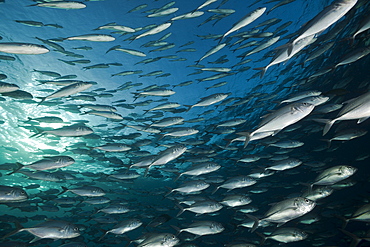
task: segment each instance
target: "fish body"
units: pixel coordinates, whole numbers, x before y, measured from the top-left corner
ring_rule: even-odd
[[[73,9],[81,9],[86,8],[86,6],[85,4],[81,2],[71,1],[52,1],[50,2],[46,2],[38,3],[34,5],[30,5],[32,6],[45,7],[49,8],[64,9],[68,10]]]
[[[94,115],[104,117],[109,119],[118,120],[123,120],[123,118],[120,114],[110,111],[89,111],[82,114]]]
[[[49,95],[50,96],[42,97],[42,101],[39,104],[43,103],[45,100],[50,99],[65,97],[81,92],[90,88],[93,84],[94,83],[88,82],[77,82],[79,83],[74,83],[70,85],[64,87]]]
[[[28,168],[40,171],[48,170],[52,169],[56,169],[64,167],[71,165],[75,163],[75,161],[72,157],[68,156],[53,156],[49,157],[46,157],[43,159],[35,162],[29,165],[21,166],[20,169],[26,167],[24,168]]]
[[[106,194],[103,189],[93,186],[85,186],[81,187],[72,189],[69,189],[65,187],[63,187],[64,192],[67,191],[69,191],[77,195],[81,196],[94,197],[103,196]]]
[[[221,39],[225,38],[228,35],[242,28],[251,23],[261,16],[266,10],[266,9],[267,8],[263,7],[255,10],[245,16],[239,21],[233,25],[233,27],[224,34]]]
[[[331,127],[336,121],[349,120],[358,119],[358,123],[360,123],[364,121],[370,117],[370,92],[368,92],[356,98],[347,101],[347,103],[341,110],[338,114],[336,118],[332,120],[319,120],[326,124],[323,131],[323,135],[324,135],[329,131]]]
[[[98,147],[94,147],[93,149],[97,149],[108,152],[122,152],[130,150],[131,148],[130,146],[120,143],[109,143]]]
[[[275,162],[274,164],[264,169],[268,170],[281,171],[294,168],[302,164],[302,161],[301,161],[297,159],[289,158],[291,159],[287,159],[280,161]]]
[[[221,232],[225,229],[220,223],[212,221],[199,221],[191,224],[186,228],[179,230],[179,232],[187,232],[200,236],[206,235],[210,235],[217,234]]]
[[[105,234],[98,240],[101,240],[106,234],[111,233],[118,235],[124,234],[125,233],[136,229],[142,225],[142,223],[140,220],[136,219],[128,219],[121,222],[116,225],[110,230],[106,231]]]
[[[233,177],[227,180],[221,185],[217,187],[216,188],[212,193],[213,194],[220,188],[224,188],[229,190],[229,191],[234,189],[247,187],[255,184],[257,181],[252,178],[248,176],[241,175],[239,176]]]
[[[292,103],[277,110],[267,115],[262,121],[257,129],[250,134],[245,133],[246,139],[245,143],[248,144],[249,138],[253,136],[258,133],[267,133],[272,131],[276,133],[288,126],[293,124],[297,122],[306,116],[311,113],[314,108],[314,105],[306,103]]]
[[[15,84],[3,82],[0,81],[0,93],[5,93],[12,92],[16,91],[20,89],[19,86],[18,86]]]
[[[248,204],[252,202],[252,201],[248,196],[242,195],[229,195],[225,197],[220,203],[226,206],[231,207],[243,206]]]
[[[357,168],[350,166],[340,165],[342,166],[335,166],[327,169],[320,173],[316,178],[312,185],[332,185],[349,177],[353,175],[357,170]]]
[[[20,188],[7,186],[3,185],[0,185],[0,203],[5,203],[20,202],[25,201],[28,199],[28,195],[27,194],[24,190]]]
[[[75,137],[88,135],[94,132],[93,131],[91,128],[84,126],[67,126],[59,129],[42,131],[42,132],[35,134],[32,136],[30,137],[46,134],[51,134],[56,136],[71,137]]]
[[[181,144],[177,144],[159,153],[150,165],[150,166],[157,165],[162,165],[166,164],[171,161],[177,158],[183,154],[187,149],[186,146],[185,146]]]
[[[152,17],[160,17],[169,15],[174,13],[178,11],[179,8],[168,8],[170,9],[161,10],[163,11],[156,12],[152,14],[147,15],[147,17],[151,18]]]
[[[293,45],[302,39],[321,32],[325,30],[330,26],[336,22],[342,17],[350,10],[352,9],[357,2],[357,0],[338,0],[328,6],[322,11],[312,19],[298,32],[301,34],[290,43]]]
[[[260,220],[259,220],[254,217],[250,217],[256,220],[252,230],[253,232],[258,226],[260,221],[264,221],[275,223],[279,223],[278,227],[289,221],[304,215],[309,212],[315,207],[316,203],[306,198],[300,197],[296,197],[294,198],[290,198],[279,202],[275,204],[266,212],[264,217]]]
[[[210,200],[204,200],[206,201],[202,201],[196,202],[189,207],[188,208],[184,208],[180,207],[181,210],[180,211],[177,215],[177,217],[183,213],[185,211],[190,211],[195,213],[198,215],[210,213],[213,213],[219,211],[223,207],[220,203]]]
[[[159,25],[152,29],[139,35],[135,37],[135,41],[136,40],[143,37],[156,34],[161,32],[165,30],[170,27],[172,23],[164,23],[160,25]]]
[[[138,247],[170,247],[174,246],[179,243],[180,240],[174,235],[169,233],[151,233],[141,242],[139,243]]]
[[[112,36],[103,34],[85,34],[87,35],[74,36],[66,38],[66,40],[77,41],[85,41],[102,42],[106,42],[113,41],[116,39]]]
[[[301,241],[307,238],[308,236],[309,235],[305,232],[299,229],[295,228],[280,228],[273,232],[271,235],[265,236],[263,242],[267,239],[272,239],[279,242],[283,243],[287,243]]]
[[[27,43],[6,42],[0,42],[0,52],[8,53],[13,54],[33,55],[48,53],[50,50],[48,49],[44,46],[35,44]]]

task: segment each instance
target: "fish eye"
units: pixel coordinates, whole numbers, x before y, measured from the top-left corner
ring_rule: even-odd
[[[310,200],[306,198],[305,201],[307,203],[311,202],[310,201]]]

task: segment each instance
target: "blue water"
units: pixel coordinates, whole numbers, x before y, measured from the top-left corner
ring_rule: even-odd
[[[146,16],[170,1],[137,1],[121,0],[85,1],[86,9],[68,10],[33,6],[36,2],[25,0],[5,0],[0,6],[0,42],[32,43],[46,46],[51,52],[38,55],[1,54],[15,58],[10,61],[0,57],[0,73],[8,77],[2,81],[17,84],[21,90],[32,93],[33,99],[23,99],[1,96],[0,107],[0,184],[23,188],[29,196],[28,200],[19,204],[5,203],[0,204],[1,237],[16,229],[16,221],[24,227],[32,227],[48,219],[65,220],[80,226],[82,235],[74,239],[58,240],[42,239],[29,246],[58,246],[73,241],[83,242],[88,246],[123,246],[147,232],[166,232],[177,234],[171,225],[183,228],[198,220],[210,220],[220,222],[226,229],[221,233],[197,238],[184,232],[178,235],[181,246],[223,246],[234,242],[259,244],[261,237],[238,225],[248,218],[236,208],[225,207],[216,213],[198,216],[188,211],[177,217],[179,201],[189,196],[174,192],[170,197],[164,197],[169,188],[176,188],[184,182],[194,179],[226,179],[239,175],[248,175],[254,170],[269,166],[274,158],[283,155],[302,160],[304,164],[294,169],[277,172],[269,177],[258,179],[256,184],[250,187],[228,191],[222,189],[212,194],[218,183],[213,183],[199,194],[219,202],[228,194],[247,194],[258,211],[250,214],[260,217],[275,203],[302,193],[322,170],[337,165],[350,165],[359,169],[350,180],[354,185],[335,189],[333,194],[319,201],[313,212],[321,219],[309,225],[301,224],[298,218],[287,223],[286,227],[296,227],[308,233],[308,238],[289,246],[348,246],[352,239],[339,230],[343,222],[337,216],[348,218],[360,207],[368,202],[368,179],[369,134],[347,141],[332,141],[330,148],[322,139],[332,139],[339,130],[355,128],[369,130],[370,120],[357,125],[355,120],[336,122],[326,137],[322,136],[323,124],[311,120],[315,118],[334,119],[338,112],[309,116],[272,137],[251,142],[245,149],[242,142],[235,142],[226,148],[227,140],[238,137],[237,133],[255,130],[263,116],[280,107],[279,102],[295,94],[309,90],[318,90],[331,98],[326,104],[341,103],[366,93],[369,88],[369,56],[317,77],[309,77],[338,63],[344,55],[357,48],[369,45],[369,31],[358,35],[353,45],[349,39],[370,10],[367,0],[359,1],[350,12],[318,37],[318,41],[308,46],[288,61],[270,67],[262,78],[255,68],[268,66],[276,48],[287,43],[302,26],[333,1],[294,1],[268,12],[278,1],[217,1],[200,10],[205,14],[195,18],[171,21],[174,17],[194,11],[203,1],[177,1],[170,8],[177,7],[178,11],[167,16],[150,18]],[[88,199],[68,192],[59,195],[63,186],[71,189],[83,185],[93,185],[104,189],[112,203],[124,203],[131,211],[125,214],[113,215],[118,222],[132,217],[140,219],[144,225],[124,236],[109,234],[99,241],[100,236],[115,225],[98,223],[91,218],[105,214],[96,212],[108,204],[92,205],[83,202],[65,206],[54,203],[55,198],[74,197],[79,201]],[[144,169],[132,169],[141,174],[139,178],[123,181],[112,181],[107,176],[119,170],[124,170],[141,159],[133,151],[146,151],[154,155],[176,143],[183,143],[191,138],[203,142],[195,145],[186,144],[187,152],[163,166],[151,167],[146,177]],[[9,175],[17,162],[28,165],[46,156],[67,155],[77,160],[73,165],[59,169],[67,174],[74,175],[74,179],[55,182],[30,179],[19,172]],[[91,102],[68,97],[47,100],[38,106],[40,100],[61,87],[39,83],[38,80],[55,80],[51,77],[34,70],[57,72],[62,76],[75,75],[76,80],[94,82],[93,87],[79,94],[94,96],[97,101]],[[183,117],[185,121],[180,127],[192,127],[200,131],[196,134],[178,138],[134,130],[126,125],[147,125],[166,117]],[[195,64],[208,51],[220,43],[215,35],[222,35],[244,16],[259,7],[266,7],[267,11],[257,20],[224,38],[226,46],[216,53]],[[78,123],[93,128],[94,134],[83,137],[58,137],[51,135],[30,137],[39,131],[59,128]],[[221,165],[218,171],[198,177],[183,176],[176,182],[177,174],[190,169],[192,158],[206,158]],[[280,40],[268,48],[242,59],[238,57],[256,46],[234,50],[250,41],[261,43],[277,35],[276,29],[288,21],[292,23],[283,30]],[[82,114],[89,109],[80,107],[86,104],[114,105],[124,120],[116,121],[98,116]],[[132,146],[137,140],[150,139],[152,144],[120,153],[111,153],[89,148],[117,141]],[[346,25],[331,40],[335,44],[322,55],[302,66],[303,61],[316,49],[322,46],[325,35],[342,23]],[[153,96],[134,98],[134,93],[153,85],[177,92],[169,97]],[[202,98],[217,93],[231,93],[224,101],[204,107],[195,107],[187,111],[187,105],[194,105]],[[116,39],[110,42],[72,41],[65,38],[86,34],[109,34]],[[151,25],[159,25],[169,21],[171,26],[162,32],[135,40],[131,38],[148,30],[137,29]],[[346,230],[360,237],[369,237],[366,222],[349,221]],[[99,27],[114,22],[138,30],[133,33],[118,33],[111,30],[94,30]],[[267,144],[284,140],[298,140],[305,143],[302,147],[291,149],[280,149]],[[204,71],[199,74],[200,68],[231,68],[229,75],[220,79],[200,81],[218,73]],[[204,22],[214,14],[207,10],[216,9],[234,9],[235,12],[217,21]],[[244,124],[229,128],[231,132],[223,133],[215,126],[227,120],[246,119]],[[172,112],[160,110],[143,114],[147,110],[166,102],[175,102],[182,105]],[[144,228],[153,218],[165,213],[171,216],[171,220],[156,228]],[[1,240],[5,243],[12,240],[28,243],[33,239],[32,233],[22,232]],[[153,51],[161,46],[145,47],[148,42],[157,40],[168,34],[163,41],[175,46],[164,51]],[[27,119],[54,115],[61,118],[65,123],[38,123]],[[62,54],[40,40],[49,40],[78,55],[74,57]],[[116,45],[145,53],[145,58],[115,50],[107,51]],[[240,34],[271,32],[267,38],[253,36],[240,42]],[[262,157],[258,162],[244,163],[234,161],[253,154]],[[255,26],[273,18],[281,20],[267,28]],[[256,230],[266,235],[277,229],[276,224]],[[89,65],[119,63],[108,68],[84,69]],[[43,22],[41,27],[22,24],[15,20]],[[111,76],[121,72],[142,70],[142,73],[122,76]],[[56,205],[58,212],[53,212],[43,209],[43,205]],[[265,193],[251,193],[255,188],[267,188]],[[310,162],[325,162],[322,167],[309,166]],[[158,76],[142,76],[158,70],[163,72]],[[128,12],[141,4],[148,4],[144,9]],[[276,241],[268,239],[264,245],[277,245]],[[147,63],[141,61],[159,57],[158,61]],[[140,135],[132,140],[124,137],[133,134]],[[208,88],[225,81],[225,86]],[[247,58],[251,61],[241,65],[236,65]],[[121,85],[134,85],[121,91]],[[365,240],[357,246],[369,246]],[[92,50],[74,49],[87,46]],[[88,63],[71,62],[83,59]],[[184,87],[180,83],[193,81]],[[167,133],[169,128],[162,128],[162,133]],[[58,24],[58,28],[44,24]]]

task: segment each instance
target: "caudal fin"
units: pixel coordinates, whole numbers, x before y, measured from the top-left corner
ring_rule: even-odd
[[[267,70],[267,67],[259,67],[257,68],[252,68],[255,70],[261,70],[261,73],[260,78],[263,78]]]
[[[258,226],[260,221],[257,217],[247,214],[246,215],[247,217],[254,221],[254,223],[252,229],[249,231],[254,232],[257,228]]]
[[[312,119],[317,122],[324,123],[325,125],[323,131],[323,136],[328,132],[329,132],[330,129],[336,120],[334,119],[335,120],[321,119]]]
[[[16,164],[18,167],[11,172],[6,175],[10,175],[17,172],[24,167],[24,165],[18,162],[16,162]]]
[[[245,148],[247,146],[250,141],[251,137],[251,134],[248,132],[240,132],[236,134],[239,134],[237,135],[245,136],[246,140],[245,138],[244,147]]]

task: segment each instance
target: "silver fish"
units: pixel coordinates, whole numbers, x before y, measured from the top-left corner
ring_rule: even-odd
[[[289,47],[288,55],[291,53],[294,43],[295,44],[300,40],[323,31],[339,20],[341,18],[350,10],[352,9],[357,2],[357,0],[338,0],[328,6],[305,25],[303,27],[299,32],[299,36],[292,41]]]
[[[277,203],[274,205],[266,212],[264,217],[260,220],[253,216],[247,214],[247,216],[256,221],[252,229],[252,233],[256,229],[261,221],[266,221],[274,223],[279,223],[278,227],[284,224],[289,221],[304,215],[309,212],[315,207],[316,203],[308,199],[301,197],[296,197],[294,198],[290,198]]]
[[[68,239],[78,237],[80,234],[79,228],[75,225],[71,223],[64,221],[54,220],[51,220],[44,222],[37,225],[33,227],[27,228],[21,228],[5,236],[4,238],[15,234],[19,232],[26,231],[34,235],[36,237],[29,243],[32,243],[41,239],[48,238],[55,239]]]
[[[242,28],[251,23],[261,16],[266,10],[266,7],[262,7],[264,8],[259,8],[249,13],[245,16],[239,21],[233,25],[233,27],[224,34],[221,38],[221,40],[233,32],[237,31]]]
[[[353,175],[357,170],[357,168],[350,166],[340,165],[342,166],[335,166],[327,169],[323,171],[317,176],[315,180],[311,185],[311,187],[314,185],[332,185],[349,177]]]
[[[267,115],[259,125],[259,126],[256,130],[249,134],[245,132],[243,135],[247,137],[245,143],[248,144],[249,140],[257,133],[274,131],[274,135],[275,134],[286,127],[293,124],[297,122],[311,113],[314,108],[314,105],[306,103],[293,103],[283,107]]]
[[[7,186],[3,185],[0,185],[0,203],[16,202],[20,202],[25,201],[28,199],[28,195],[27,194],[24,190],[20,188]]]
[[[370,92],[368,92],[356,98],[350,100],[344,103],[347,103],[341,110],[338,114],[336,118],[332,120],[318,119],[316,119],[317,121],[322,122],[326,124],[323,131],[323,135],[325,135],[336,121],[349,120],[358,119],[357,123],[360,123],[364,121],[370,117]]]
[[[48,53],[50,50],[45,47],[41,45],[34,44],[28,43],[5,42],[4,42],[0,42],[0,52],[15,54],[34,55]]]
[[[93,87],[94,83],[88,82],[77,82],[79,83],[74,83],[70,85],[64,87],[58,90],[50,95],[45,97],[41,97],[42,100],[40,101],[38,105],[42,104],[45,100],[69,96],[83,91],[89,89],[92,85]]]
[[[51,8],[62,9],[68,9],[66,10],[75,9],[81,9],[86,8],[86,5],[84,3],[73,1],[53,1],[51,2],[44,2],[35,4],[29,6],[34,6]]]

